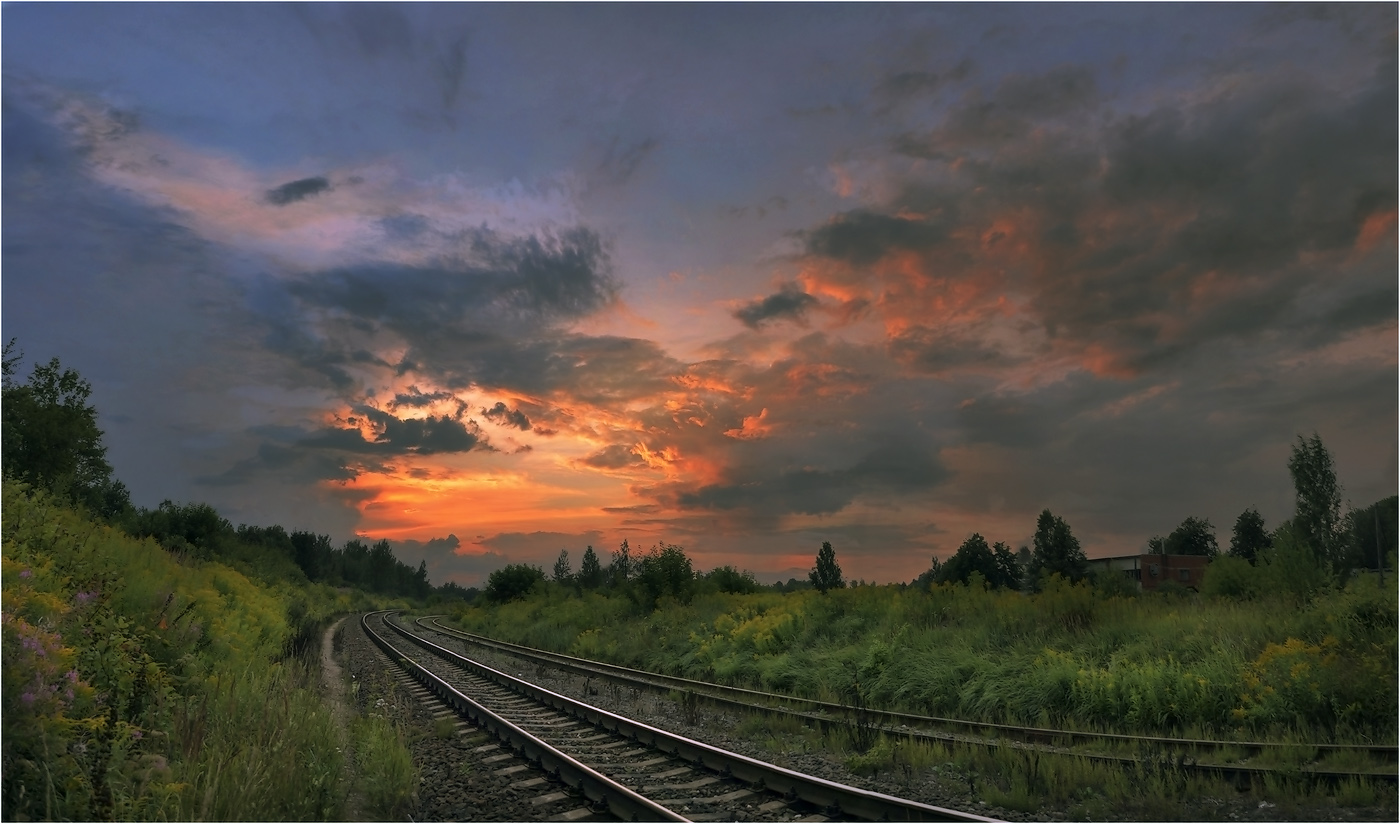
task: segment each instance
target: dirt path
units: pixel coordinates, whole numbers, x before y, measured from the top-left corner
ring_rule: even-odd
[[[343,812],[346,821],[363,821],[363,799],[356,779],[358,772],[349,725],[352,713],[345,696],[345,685],[341,669],[334,655],[334,636],[347,618],[341,618],[326,629],[322,637],[320,661],[323,692],[326,701],[331,710],[332,718],[341,738],[346,767],[344,775],[345,806]]]

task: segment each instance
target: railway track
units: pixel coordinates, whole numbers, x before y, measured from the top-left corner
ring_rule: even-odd
[[[372,641],[428,691],[500,741],[502,763],[518,757],[543,773],[526,781],[555,782],[566,787],[542,794],[541,798],[572,793],[588,802],[552,817],[558,820],[585,820],[599,816],[629,820],[820,821],[832,819],[892,821],[993,821],[997,820],[902,799],[810,776],[713,747],[573,700],[466,658],[394,623],[385,612],[364,615],[361,626]],[[522,775],[532,768],[521,762],[502,769],[517,769]]]
[[[435,616],[416,621],[421,629],[605,682],[645,689],[681,692],[723,707],[797,717],[802,723],[823,727],[860,725],[888,736],[991,747],[1011,747],[1065,754],[1132,767],[1148,765],[1228,777],[1240,784],[1284,773],[1335,783],[1355,779],[1396,783],[1396,745],[1301,744],[1206,740],[1048,729],[935,717],[871,709],[854,710],[842,705],[652,673],[494,640],[444,626]],[[1324,761],[1338,758],[1378,762],[1391,767],[1362,770],[1327,767]],[[1292,763],[1282,768],[1248,761],[1278,758],[1288,756]]]

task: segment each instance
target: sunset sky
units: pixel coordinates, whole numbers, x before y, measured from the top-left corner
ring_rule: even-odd
[[[1397,491],[1397,5],[1383,5],[537,5],[7,4],[3,6],[3,338],[15,337],[30,361],[58,356],[92,383],[111,462],[138,505],[207,500],[232,521],[390,540],[409,564],[427,558],[431,579],[471,585],[509,561],[550,565],[558,553],[680,543],[702,569],[730,563],[770,580],[803,574],[828,540],[849,579],[907,581],[974,532],[1020,547],[1045,507],[1067,520],[1090,556],[1135,552],[1191,515],[1211,519],[1224,546],[1237,514],[1253,505],[1272,527],[1293,512],[1287,457],[1297,435],[1317,432],[1334,455],[1346,499],[1360,507]]]

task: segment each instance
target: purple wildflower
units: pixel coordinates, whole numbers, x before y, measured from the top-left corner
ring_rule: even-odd
[[[97,597],[96,593],[84,591],[79,591],[75,597],[78,604],[86,604]]]
[[[33,704],[37,697],[34,693],[26,691],[21,696],[21,701],[26,704]]]
[[[26,569],[21,571],[19,575],[20,578],[25,579],[32,577],[32,570]]]

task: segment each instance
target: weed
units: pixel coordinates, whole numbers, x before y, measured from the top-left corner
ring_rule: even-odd
[[[352,729],[359,766],[361,788],[369,808],[375,820],[392,820],[406,808],[417,785],[416,772],[401,729],[396,725],[381,717],[370,716],[356,720]]]
[[[455,737],[457,733],[457,720],[453,717],[444,717],[435,721],[433,727],[433,733],[438,739],[447,740]]]

